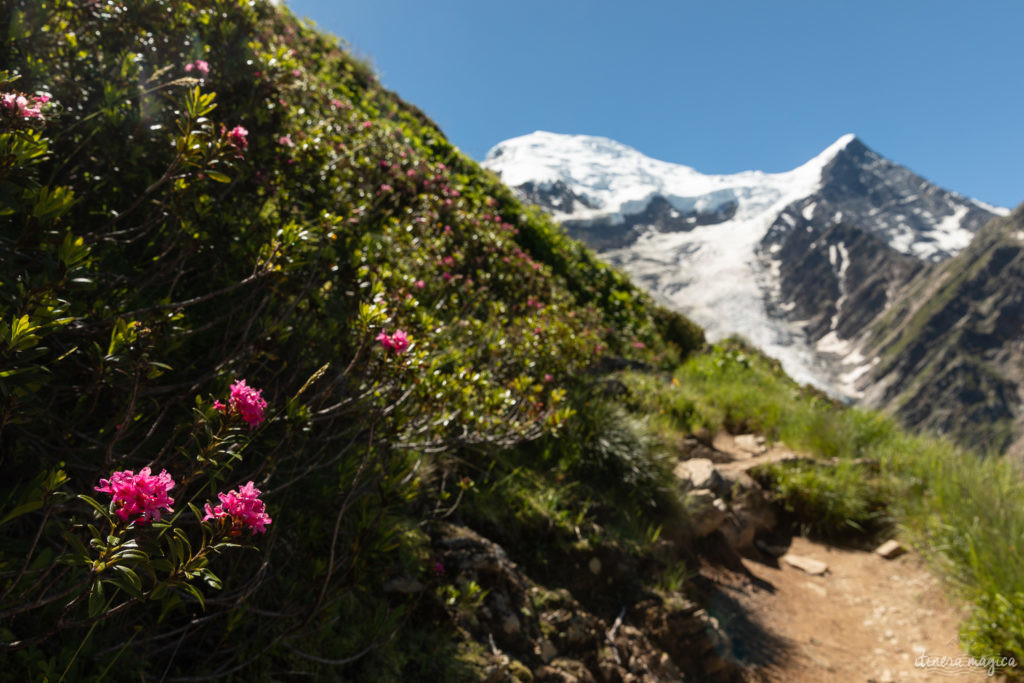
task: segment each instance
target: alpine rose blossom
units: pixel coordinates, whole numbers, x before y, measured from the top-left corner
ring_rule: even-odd
[[[186,65],[184,69],[187,74],[195,70],[204,75],[208,75],[210,71],[210,67],[208,62],[202,59],[198,59],[193,62]]]
[[[393,335],[389,335],[383,330],[376,338],[384,349],[392,351],[398,354],[404,353],[410,345],[410,341],[407,334],[399,328]]]
[[[393,342],[395,352],[399,354],[404,353],[408,348],[410,344],[410,341],[407,334],[399,328],[392,336],[392,344]]]
[[[272,519],[266,514],[264,501],[259,500],[260,490],[256,489],[253,482],[249,481],[246,485],[226,493],[217,493],[221,503],[215,507],[211,507],[209,503],[204,504],[206,514],[202,521],[229,519],[231,523],[231,535],[237,535],[246,527],[250,528],[252,535],[266,532],[265,526],[272,523]]]
[[[229,405],[231,411],[238,414],[253,428],[260,424],[264,419],[264,411],[268,404],[262,397],[262,390],[257,390],[247,385],[243,378],[231,385]]]
[[[19,116],[26,120],[35,118],[42,119],[43,117],[41,110],[42,104],[48,102],[50,98],[48,95],[34,96],[31,101],[23,95],[12,93],[5,93],[0,96],[0,101],[4,109],[14,112]]]
[[[172,507],[174,500],[168,496],[168,491],[176,485],[171,476],[163,469],[159,475],[152,475],[150,467],[141,468],[137,476],[131,469],[113,473],[109,479],[99,479],[100,486],[94,487],[95,491],[112,494],[115,512],[124,522],[134,517],[136,522],[143,523],[161,520],[161,508],[173,513]]]
[[[247,148],[248,142],[247,140],[248,130],[241,126],[236,126],[229,131],[227,135],[229,142],[236,147],[243,149]]]

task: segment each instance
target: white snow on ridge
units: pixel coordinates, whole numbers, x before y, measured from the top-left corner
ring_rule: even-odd
[[[751,215],[773,206],[781,196],[791,196],[795,189],[818,184],[823,165],[855,138],[852,134],[843,136],[818,156],[797,169],[786,173],[768,174],[756,170],[727,175],[705,175],[687,166],[652,159],[629,147],[607,138],[578,135],[564,135],[539,131],[500,143],[488,152],[482,165],[500,174],[506,184],[513,187],[529,182],[546,185],[561,181],[598,208],[592,210],[582,209],[569,214],[556,213],[555,218],[581,220],[605,218],[642,211],[654,195],[664,196],[678,211],[714,211],[734,201]]]
[[[1010,214],[1011,210],[1010,208],[1002,207],[998,207],[976,199],[968,199],[977,206],[998,216],[1004,217]]]
[[[738,333],[769,355],[779,359],[792,378],[834,392],[832,378],[808,343],[799,325],[771,317],[765,308],[764,291],[770,278],[755,256],[756,246],[785,206],[820,189],[822,169],[855,138],[852,134],[842,136],[820,154],[792,171],[772,174],[752,170],[730,175],[704,175],[689,167],[651,159],[626,146],[608,139],[537,132],[501,143],[489,152],[483,165],[499,173],[507,185],[562,182],[600,208],[555,215],[556,219],[619,219],[623,214],[641,211],[655,194],[666,197],[677,210],[712,210],[731,200],[737,203],[736,214],[726,222],[697,227],[688,232],[649,232],[628,248],[604,252],[603,257],[616,264],[639,281],[658,282],[653,293],[671,307],[690,316],[703,327],[711,341]]]

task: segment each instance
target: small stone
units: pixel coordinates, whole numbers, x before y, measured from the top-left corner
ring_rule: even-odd
[[[591,573],[595,575],[599,575],[602,569],[602,565],[600,559],[596,557],[592,557],[588,563],[588,567]]]
[[[811,575],[817,576],[824,575],[828,570],[827,564],[821,561],[806,557],[789,553],[783,556],[782,560],[793,567],[801,570]]]
[[[881,683],[895,683],[895,679],[891,670],[885,669],[881,674],[878,680]]]
[[[546,663],[548,663],[559,655],[557,648],[546,638],[541,638],[539,645],[539,654],[542,660]]]
[[[886,559],[892,559],[906,552],[905,548],[896,540],[893,539],[885,542],[873,551],[878,555]]]

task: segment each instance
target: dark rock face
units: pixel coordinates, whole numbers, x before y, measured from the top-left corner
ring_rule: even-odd
[[[718,645],[720,630],[706,611],[676,593],[664,598],[649,595],[621,611],[617,619],[602,618],[582,604],[565,588],[550,590],[534,582],[497,544],[463,526],[436,522],[427,527],[443,581],[450,586],[478,586],[479,596],[471,606],[450,601],[442,607],[462,632],[488,648],[494,656],[478,663],[482,680],[589,681],[668,680],[697,680],[725,683],[741,680],[739,666]],[[607,592],[618,596],[615,564],[607,556],[604,562],[576,567],[576,575],[593,580],[595,592]]]
[[[881,157],[855,138],[822,171],[823,186],[816,197],[818,203],[813,212],[813,218],[847,222],[858,226],[891,244],[900,232],[911,232],[922,246],[920,254],[926,260],[939,263],[955,253],[941,243],[942,237],[935,228],[946,218],[967,208],[959,225],[973,234],[995,215],[955,193],[944,190],[906,168]]]
[[[667,199],[661,196],[653,196],[642,212],[623,215],[621,219],[604,218],[593,220],[564,220],[563,225],[572,237],[582,241],[595,250],[602,251],[629,246],[648,230],[660,232],[686,232],[700,226],[717,224],[729,220],[736,214],[737,202],[728,202],[711,211],[693,211],[683,212],[675,209]]]
[[[580,207],[587,208],[595,208],[585,196],[574,192],[564,181],[557,181],[553,183],[537,183],[530,181],[516,187],[516,192],[525,200],[551,212],[571,213]]]
[[[884,310],[895,293],[924,267],[920,260],[897,251],[866,230],[847,222],[823,223],[805,218],[803,210],[815,201],[806,200],[786,209],[768,231],[758,247],[758,256],[767,263],[776,262],[778,266],[778,287],[776,295],[768,298],[769,311],[780,317],[804,321],[809,340],[816,341],[834,330],[840,339],[853,339]]]

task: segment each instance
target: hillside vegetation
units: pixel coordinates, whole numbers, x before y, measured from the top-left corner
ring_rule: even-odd
[[[980,609],[972,630],[980,652],[1024,654],[1020,543],[1024,517],[1011,470],[902,433],[880,417],[843,409],[798,388],[758,355],[733,344],[705,350],[702,331],[680,315],[665,311],[450,145],[428,117],[379,86],[371,70],[336,42],[263,0],[16,0],[0,18],[0,421],[0,646],[9,680],[248,680],[319,677],[361,680],[473,680],[501,671],[527,681],[549,658],[532,644],[550,642],[606,673],[635,665],[654,675],[704,674],[716,654],[684,649],[669,622],[690,612],[688,501],[673,477],[677,441],[692,429],[745,426],[825,456],[872,456],[885,463],[877,480],[863,481],[879,502],[861,511],[851,490],[813,498],[814,484],[835,477],[830,469],[785,490],[785,471],[774,475],[785,500],[809,519],[827,509],[828,528],[877,523],[880,506],[944,559]]]

